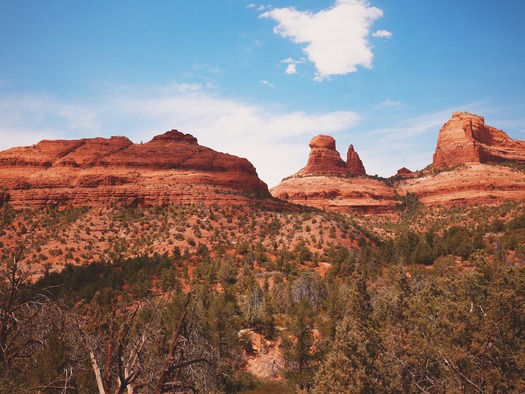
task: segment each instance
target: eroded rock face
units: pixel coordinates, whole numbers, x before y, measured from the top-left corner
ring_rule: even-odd
[[[364,177],[345,177],[320,175],[304,177],[291,177],[285,180],[271,190],[272,195],[283,200],[299,204],[332,211],[370,213],[388,213],[396,203],[395,189],[378,180]]]
[[[445,168],[464,163],[495,163],[508,161],[510,162],[525,163],[525,142],[512,139],[504,132],[493,127],[486,125],[483,117],[465,112],[453,113],[452,117],[441,129],[438,136],[437,146],[433,158],[432,167],[437,168]]]
[[[421,171],[413,172],[404,167],[398,170],[394,178],[387,182],[365,176],[365,170],[359,157],[351,144],[347,156],[346,171],[342,170],[342,161],[335,150],[335,142],[332,137],[322,136],[315,137],[310,144],[312,150],[307,166],[296,174],[288,178],[270,190],[273,196],[295,203],[323,209],[372,213],[392,212],[399,203],[399,197],[409,192],[417,194],[422,203],[429,206],[449,206],[457,204],[496,204],[508,200],[525,200],[525,173],[506,167],[492,164],[498,162],[525,163],[525,142],[512,139],[502,131],[485,125],[483,117],[467,113],[454,113],[450,121],[445,124],[439,134],[433,165]],[[445,171],[435,170],[455,166]]]
[[[27,206],[40,206],[52,203],[60,205],[82,205],[113,204],[131,206],[144,206],[199,202],[210,203],[241,202],[256,198],[270,197],[267,185],[258,178],[256,170],[248,160],[231,155],[217,152],[199,145],[195,137],[172,130],[143,144],[135,144],[125,137],[100,138],[73,140],[42,141],[34,146],[15,148],[0,152],[0,204],[7,202],[15,208]]]
[[[358,175],[366,175],[366,171],[362,162],[359,156],[355,150],[354,149],[353,145],[350,145],[348,150],[347,153],[347,169],[349,174]]]
[[[365,177],[358,177],[354,175],[366,175],[366,171],[360,158],[352,144],[348,149],[346,162],[342,160],[336,149],[336,142],[331,136],[320,135],[313,138],[309,145],[311,150],[306,167],[282,182],[271,190],[273,196],[286,201],[318,208],[340,211],[355,211],[365,213],[380,213],[387,212],[396,203],[394,189],[387,186],[381,181]]]
[[[476,204],[498,204],[507,200],[514,200],[519,201],[525,199],[525,173],[503,166],[478,163],[468,163],[449,171],[440,172],[433,175],[431,173],[418,177],[403,179],[396,187],[396,191],[400,196],[410,192],[418,195],[420,202],[428,206],[448,206]]]
[[[313,137],[309,145],[311,149],[307,164],[300,172],[302,175],[319,174],[342,175],[346,175],[346,163],[341,158],[339,153],[336,149],[335,139],[333,137],[324,135],[317,135],[319,136]]]
[[[400,178],[409,178],[417,175],[417,173],[415,173],[409,169],[405,167],[403,167],[399,169],[396,174],[395,177]]]

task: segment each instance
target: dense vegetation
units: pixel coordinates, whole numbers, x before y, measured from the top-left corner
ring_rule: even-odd
[[[94,210],[82,209],[15,212],[4,208],[1,215],[2,265],[0,291],[0,393],[27,392],[57,393],[170,392],[238,392],[266,384],[247,371],[247,362],[266,351],[254,342],[257,334],[282,355],[270,369],[284,380],[273,392],[352,393],[522,393],[525,388],[525,204],[506,203],[496,207],[423,208],[414,196],[406,196],[394,217],[366,217],[315,212],[279,213],[259,210],[195,207],[173,207],[149,209],[113,209],[100,219]],[[55,256],[63,257],[59,271],[48,262]]]

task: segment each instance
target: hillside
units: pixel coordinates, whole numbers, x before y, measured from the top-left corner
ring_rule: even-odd
[[[122,137],[71,141],[45,141],[33,146],[0,152],[3,203],[0,211],[0,394],[31,391],[46,393],[255,393],[310,393],[345,392],[432,393],[439,387],[451,392],[522,393],[525,386],[525,224],[524,177],[519,160],[490,163],[471,161],[444,168],[431,166],[416,173],[403,168],[390,180],[366,176],[364,166],[352,145],[344,161],[330,136],[314,137],[307,166],[272,190],[283,201],[271,197],[249,161],[201,147],[192,136],[173,131],[137,145]]]

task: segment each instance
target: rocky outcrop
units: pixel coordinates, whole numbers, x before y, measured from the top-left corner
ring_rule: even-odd
[[[452,167],[458,164],[471,163],[491,163],[508,162],[525,163],[525,142],[512,139],[504,132],[493,127],[485,125],[484,118],[480,116],[464,112],[453,113],[452,117],[441,129],[438,136],[437,146],[433,158],[432,168],[443,168]]]
[[[282,182],[271,190],[272,195],[280,199],[302,205],[312,206],[317,208],[341,211],[356,211],[364,213],[370,213],[387,212],[395,203],[395,195],[394,190],[381,181],[365,177],[366,173],[362,162],[352,144],[348,149],[346,162],[342,160],[336,148],[336,142],[331,136],[320,135],[313,138],[309,145],[311,150],[306,167]]]
[[[312,138],[309,145],[311,149],[306,167],[303,168],[300,172],[301,175],[323,174],[336,175],[346,175],[346,163],[341,158],[339,153],[336,149],[335,139],[333,137],[324,135],[319,135]]]
[[[313,175],[345,176],[350,175],[367,175],[362,162],[357,153],[354,149],[353,145],[350,145],[347,154],[347,161],[342,160],[340,155],[336,148],[336,142],[333,137],[325,135],[319,135],[312,138],[309,144],[311,149],[308,160],[307,165],[296,174],[296,176]]]
[[[401,167],[397,172],[395,176],[397,178],[410,178],[416,176],[417,176],[418,172],[414,172],[405,167]]]
[[[447,206],[481,204],[497,204],[507,200],[521,201],[525,199],[525,172],[515,170],[504,166],[479,163],[461,164],[452,170],[439,172],[434,174],[430,171],[417,177],[405,179],[397,184],[396,191],[399,195],[404,195],[408,192],[414,193],[418,195],[420,202],[428,206]]]
[[[347,170],[349,174],[356,175],[366,175],[366,171],[362,162],[358,154],[354,149],[353,145],[351,144],[347,152]]]
[[[351,211],[363,213],[388,213],[396,203],[394,189],[379,180],[363,177],[345,177],[318,175],[305,177],[291,177],[284,180],[271,190],[272,195],[280,199],[302,205],[334,211],[347,212]]]
[[[430,206],[442,205],[447,206],[458,204],[493,204],[508,200],[525,200],[525,172],[506,166],[494,164],[503,162],[525,164],[525,142],[512,139],[502,131],[485,125],[483,117],[467,113],[454,113],[439,133],[433,164],[424,170],[413,172],[405,167],[399,169],[393,179],[382,181],[372,177],[365,177],[365,168],[351,144],[348,150],[346,169],[335,148],[335,140],[327,136],[314,137],[309,145],[312,149],[307,166],[272,189],[271,193],[276,197],[298,204],[333,210],[373,213],[391,212],[399,203],[399,197],[409,192],[417,194],[421,202]]]
[[[9,149],[0,153],[0,202],[7,202],[15,208],[50,204],[65,205],[84,205],[111,204],[131,206],[146,206],[198,202],[209,203],[242,202],[271,197],[266,184],[258,178],[256,170],[248,160],[216,151],[200,145],[195,137],[172,130],[145,143],[135,144],[125,137],[97,138],[90,139],[43,141],[33,146]]]

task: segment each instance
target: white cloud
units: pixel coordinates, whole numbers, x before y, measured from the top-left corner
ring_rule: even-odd
[[[300,44],[307,44],[303,49],[309,60],[314,63],[317,71],[316,79],[321,81],[329,78],[334,75],[344,75],[356,71],[358,66],[371,68],[373,56],[372,49],[367,39],[373,22],[384,14],[381,9],[370,6],[367,0],[337,0],[333,6],[315,13],[308,11],[299,11],[292,7],[284,8],[275,8],[260,15],[263,18],[270,18],[278,22],[273,32],[286,38],[290,38],[292,42]]]
[[[390,32],[386,30],[378,30],[372,34],[372,37],[383,38],[391,38],[393,34]]]
[[[287,64],[287,69],[286,67],[285,73],[289,75],[297,74],[298,73],[297,69],[297,65],[305,62],[305,59],[294,60],[293,58],[289,57],[289,58],[282,60],[281,59],[281,63]]]
[[[216,150],[244,157],[251,161],[264,181],[273,186],[305,165],[309,153],[308,142],[316,134],[331,134],[351,129],[360,118],[355,112],[343,111],[313,113],[284,111],[271,107],[249,104],[239,100],[221,97],[201,87],[184,84],[171,84],[165,87],[112,89],[111,93],[88,102],[66,102],[50,96],[0,96],[0,150],[16,146],[34,144],[43,139],[65,138],[70,139],[100,136],[124,135],[136,142],[147,141],[155,136],[173,128],[196,136],[200,144]]]
[[[274,84],[266,80],[261,80],[260,83],[267,86],[271,88],[274,88],[275,86]]]
[[[297,68],[296,64],[288,64],[287,69],[286,67],[285,73],[289,75],[297,74]]]

